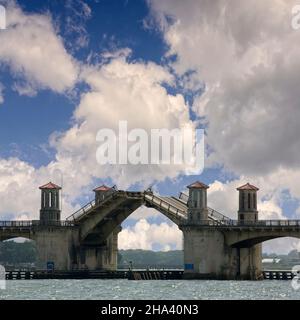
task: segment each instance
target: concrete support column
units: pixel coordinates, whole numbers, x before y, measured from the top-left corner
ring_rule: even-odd
[[[103,243],[98,243],[87,245],[82,245],[80,249],[80,260],[81,260],[79,268],[81,269],[98,270],[116,270],[117,268],[118,241],[118,234],[121,230],[121,227],[117,227],[111,234]]]
[[[261,278],[262,272],[262,246],[260,243],[249,248],[239,248],[238,247],[240,259],[239,257],[240,265],[240,279],[249,280],[256,280]]]
[[[224,251],[224,238],[221,232],[213,229],[206,229],[190,226],[181,227],[184,235],[184,277],[187,279],[225,279],[235,277],[236,273],[236,267],[230,267],[228,260],[229,253]],[[231,268],[234,270],[229,270]]]
[[[225,233],[212,228],[206,228],[190,225],[180,227],[184,235],[184,277],[187,279],[227,279],[233,280],[237,279],[252,280],[257,280],[261,278],[262,272],[262,266],[261,243],[248,248],[240,248],[227,245],[230,233]]]

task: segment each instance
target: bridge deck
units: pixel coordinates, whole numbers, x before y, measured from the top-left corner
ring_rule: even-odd
[[[203,221],[186,221],[182,224],[189,225],[200,226],[204,228],[232,229],[247,229],[251,230],[256,229],[280,229],[288,230],[286,229],[296,230],[300,229],[300,220],[269,220],[247,221],[243,221],[235,220],[225,221],[221,224],[218,223],[218,221],[208,220]]]

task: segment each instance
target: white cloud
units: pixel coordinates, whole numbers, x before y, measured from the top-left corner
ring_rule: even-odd
[[[3,95],[4,87],[1,82],[0,85],[0,103],[1,105],[4,101],[4,99]]]
[[[94,177],[102,178],[111,177],[120,188],[126,188],[137,182],[146,187],[155,180],[163,180],[167,177],[174,178],[187,167],[183,165],[120,165],[112,166],[104,165],[100,166],[96,160],[96,151],[100,144],[96,140],[97,132],[103,128],[113,129],[117,136],[119,131],[119,121],[124,120],[128,121],[128,131],[134,128],[141,128],[149,132],[154,128],[163,128],[170,129],[179,128],[183,125],[195,126],[189,119],[189,111],[182,95],[170,95],[164,87],[163,83],[173,84],[173,77],[166,69],[153,63],[133,62],[128,62],[126,54],[116,55],[112,54],[108,57],[113,59],[103,65],[94,65],[85,67],[81,76],[84,81],[90,86],[90,90],[82,95],[80,103],[74,114],[74,125],[66,132],[55,134],[51,140],[51,145],[57,149],[57,163],[68,163],[68,172],[81,177],[86,177],[86,181],[90,181]]]
[[[119,238],[118,243],[119,249],[136,249],[153,250],[157,244],[163,247],[163,251],[167,251],[171,248],[178,249],[176,250],[182,249],[182,233],[175,224],[170,225],[166,223],[156,224],[152,224],[148,223],[146,219],[141,219],[132,227],[127,228],[122,230],[119,234]]]
[[[65,19],[64,23],[65,27],[65,32],[67,36],[72,36],[72,41],[67,42],[70,50],[74,51],[74,49],[79,49],[88,46],[89,40],[89,35],[87,31],[85,26],[86,22],[90,19],[92,15],[92,11],[89,5],[85,1],[81,0],[66,0],[64,5]]]
[[[299,168],[300,142],[298,138],[300,131],[298,123],[300,118],[299,94],[300,76],[299,50],[300,32],[291,28],[291,10],[295,1],[278,0],[229,1],[222,0],[214,1],[201,0],[197,1],[149,0],[153,15],[159,23],[169,48],[168,56],[174,54],[179,58],[171,65],[180,75],[190,69],[197,71],[192,76],[205,81],[206,89],[205,94],[196,99],[193,108],[201,116],[205,116],[208,123],[207,141],[214,150],[213,159],[238,174],[264,174],[280,168]]]
[[[52,167],[36,169],[32,166],[16,158],[11,158],[9,159],[0,159],[0,178],[1,182],[0,189],[0,201],[1,205],[0,210],[0,220],[6,219],[27,220],[33,219],[34,220],[39,219],[40,199],[40,190],[37,188],[51,180],[59,185],[61,182],[61,178],[59,172],[52,169]],[[71,200],[67,193],[63,199],[63,213],[62,218],[64,218],[79,208],[71,205]]]
[[[33,92],[38,89],[49,89],[61,93],[72,88],[77,80],[79,70],[76,61],[69,55],[64,46],[63,40],[58,34],[54,27],[50,16],[45,14],[28,14],[24,12],[16,5],[14,1],[9,1],[7,7],[7,29],[0,33],[0,63],[8,65],[16,78],[20,78],[27,83],[23,88],[27,88],[26,91],[17,90],[22,94],[26,94],[26,92]]]
[[[18,81],[13,84],[12,89],[18,93],[19,95],[23,95],[31,97],[35,96],[37,94],[37,90],[34,88],[28,83],[26,82],[27,81],[23,82]]]
[[[132,213],[128,219],[133,220],[137,220],[151,218],[155,218],[159,216],[160,216],[160,218],[164,219],[164,217],[160,212],[155,209],[142,206]],[[167,217],[166,219],[168,219]],[[169,219],[168,221],[170,221]]]
[[[249,181],[259,187],[258,196],[258,202],[259,218],[264,220],[281,219],[288,218],[283,213],[280,205],[281,194],[279,185],[277,185],[270,188],[267,183],[264,183],[263,179],[258,179],[254,177],[241,177],[243,178],[224,183],[217,181],[213,182],[208,190],[208,205],[214,209],[233,219],[237,219],[238,203],[238,191],[235,189]]]
[[[295,249],[299,251],[300,251],[300,242],[298,239],[292,238],[277,238],[279,239],[268,240],[270,241],[265,241],[263,244],[263,252],[266,253],[287,254],[291,251]]]

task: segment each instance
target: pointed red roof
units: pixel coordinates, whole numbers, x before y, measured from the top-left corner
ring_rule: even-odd
[[[187,186],[187,188],[203,189],[207,189],[210,187],[205,184],[201,182],[197,181]]]
[[[255,186],[248,183],[244,185],[237,188],[237,190],[253,190],[257,191],[260,189]]]
[[[107,191],[112,189],[112,188],[105,185],[102,185],[92,190],[95,192],[98,191]]]
[[[55,184],[50,181],[50,182],[44,185],[39,187],[39,189],[56,189],[60,190],[61,188],[61,187]]]

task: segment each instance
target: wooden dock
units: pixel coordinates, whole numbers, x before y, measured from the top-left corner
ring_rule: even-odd
[[[141,271],[130,271],[128,274],[128,280],[179,280],[183,279],[183,275],[184,271],[182,270],[143,270]]]
[[[292,280],[296,275],[297,277],[297,273],[293,272],[290,270],[270,270],[268,271],[263,271],[263,275],[264,279],[269,280]]]
[[[86,270],[70,271],[53,271],[37,270],[33,271],[11,270],[6,272],[6,280],[27,280],[50,279],[117,279],[140,280],[182,280],[184,272],[183,270],[138,270],[98,271],[90,271]],[[263,273],[263,280],[291,280],[298,275],[290,270],[265,270]]]
[[[16,270],[12,271],[6,271],[6,280],[21,280],[54,279],[128,279],[128,271],[70,271],[46,271],[42,270],[32,271],[23,271]]]

